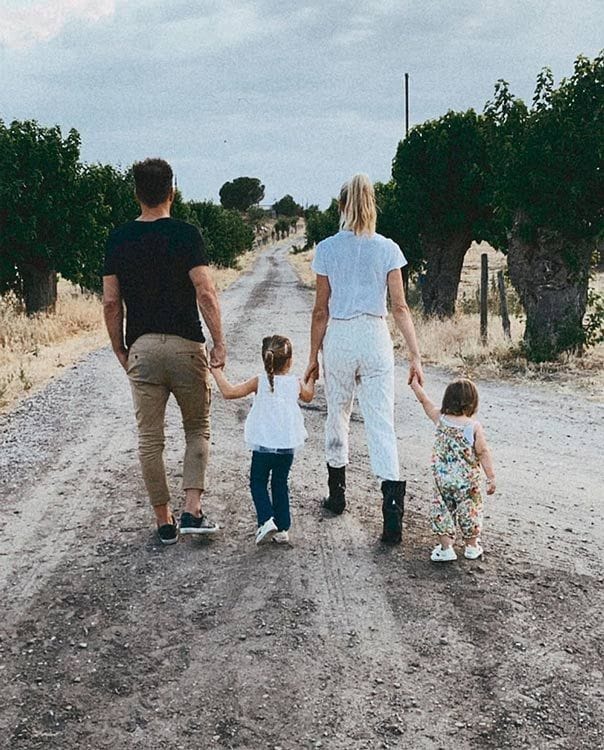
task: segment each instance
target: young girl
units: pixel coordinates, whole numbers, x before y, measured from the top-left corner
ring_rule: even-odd
[[[245,440],[252,453],[250,477],[250,488],[257,515],[258,526],[255,540],[257,545],[272,538],[275,542],[284,543],[289,541],[290,516],[288,482],[288,476],[296,449],[302,446],[307,435],[298,401],[310,402],[314,395],[314,379],[303,382],[290,373],[292,362],[292,346],[290,340],[284,336],[273,335],[264,338],[262,344],[262,356],[265,372],[237,385],[230,385],[221,368],[211,370],[224,399],[236,399],[255,393],[254,401],[245,424]],[[269,476],[271,483],[271,498],[268,491]]]
[[[431,559],[437,562],[456,561],[457,556],[453,547],[456,521],[461,529],[465,545],[464,556],[469,559],[478,559],[483,553],[479,538],[481,531],[483,505],[480,484],[480,465],[484,469],[487,479],[487,494],[492,495],[496,490],[494,470],[491,456],[482,426],[473,418],[478,408],[478,392],[475,385],[468,379],[457,380],[447,386],[440,409],[429,399],[415,376],[410,385],[427,415],[437,426],[432,456],[432,468],[437,492],[431,507],[431,519],[433,532],[438,535],[440,543],[432,550]]]

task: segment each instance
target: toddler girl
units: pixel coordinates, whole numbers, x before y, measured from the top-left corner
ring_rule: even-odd
[[[491,456],[482,426],[473,418],[478,408],[478,392],[474,383],[466,379],[457,380],[447,386],[440,409],[430,400],[415,376],[410,385],[427,415],[437,426],[432,456],[432,468],[437,492],[431,507],[431,522],[434,533],[438,535],[440,543],[432,550],[431,559],[437,562],[457,560],[453,544],[455,536],[455,523],[459,524],[465,543],[464,557],[477,560],[483,553],[480,540],[483,506],[480,484],[480,464],[484,470],[487,478],[487,494],[492,495],[496,490],[494,470]]]
[[[274,335],[263,338],[262,355],[265,372],[237,385],[230,385],[221,369],[212,368],[212,373],[224,399],[236,399],[255,393],[254,401],[245,424],[245,440],[252,453],[250,477],[250,488],[257,515],[256,545],[271,539],[282,544],[289,541],[290,516],[288,484],[288,476],[296,449],[302,446],[307,435],[298,401],[310,402],[314,395],[314,379],[303,382],[290,373],[292,362],[292,346],[290,340],[282,336]],[[268,489],[269,476],[271,493]]]

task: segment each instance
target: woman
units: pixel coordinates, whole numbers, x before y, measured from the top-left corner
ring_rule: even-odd
[[[348,462],[348,433],[353,400],[357,387],[359,403],[364,418],[367,441],[373,471],[380,480],[383,498],[383,542],[400,544],[406,482],[400,480],[399,464],[394,422],[394,359],[392,343],[386,321],[387,312],[386,299],[388,291],[395,322],[405,339],[410,355],[409,383],[414,376],[423,384],[421,361],[410,311],[406,302],[400,269],[407,263],[397,244],[375,232],[376,208],[373,186],[367,175],[357,174],[343,186],[340,193],[341,231],[318,244],[312,268],[317,275],[316,299],[312,317],[310,357],[305,379],[319,376],[318,353],[322,349],[328,415],[325,436],[329,494],[322,505],[335,514],[341,514],[345,507],[345,468]]]

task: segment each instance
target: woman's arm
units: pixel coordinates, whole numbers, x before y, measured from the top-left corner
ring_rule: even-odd
[[[417,399],[422,406],[426,414],[435,424],[438,423],[440,416],[440,410],[431,400],[427,395],[419,382],[416,374],[411,381],[410,385]]]
[[[212,374],[222,395],[226,399],[235,399],[244,397],[257,392],[258,384],[258,377],[256,376],[247,381],[233,386],[226,378],[221,368],[211,368]]]
[[[403,335],[409,352],[409,363],[410,361],[408,384],[412,382],[415,375],[421,387],[424,383],[424,377],[421,365],[421,358],[410,310],[406,301],[400,269],[394,269],[388,273],[387,280],[391,304],[391,310],[397,327]]]
[[[487,494],[491,495],[496,491],[495,474],[490,450],[482,426],[477,422],[475,432],[475,450],[487,478]]]
[[[321,275],[317,275],[316,280],[316,297],[312,315],[310,351],[308,365],[304,378],[304,383],[312,378],[316,380],[319,376],[318,354],[321,349],[329,318],[329,300],[331,293],[331,289],[328,277]]]

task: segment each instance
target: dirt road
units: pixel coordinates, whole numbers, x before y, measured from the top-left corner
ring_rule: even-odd
[[[241,436],[248,403],[213,400],[213,450],[205,508],[225,529],[212,541],[189,540],[164,549],[157,544],[138,468],[135,430],[127,381],[109,350],[95,352],[0,421],[0,747],[13,750],[138,749],[380,749],[596,748],[604,746],[603,685],[603,639],[602,406],[544,387],[481,383],[482,418],[496,458],[499,493],[488,503],[483,560],[439,566],[428,561],[432,542],[426,521],[430,490],[428,463],[432,430],[405,384],[404,361],[398,367],[397,419],[402,463],[409,486],[404,545],[388,550],[379,543],[380,515],[377,485],[369,473],[361,417],[353,415],[349,511],[339,518],[323,518],[318,505],[326,481],[321,443],[325,406],[322,389],[304,414],[311,439],[292,471],[293,546],[253,546],[253,514],[247,486],[248,457]],[[230,354],[227,372],[233,380],[258,373],[261,337],[272,331],[291,335],[300,371],[305,362],[311,301],[308,291],[300,286],[282,247],[261,254],[256,266],[222,296]],[[183,444],[173,403],[169,410],[166,457],[177,506]],[[439,398],[447,375],[429,370],[428,390]]]

